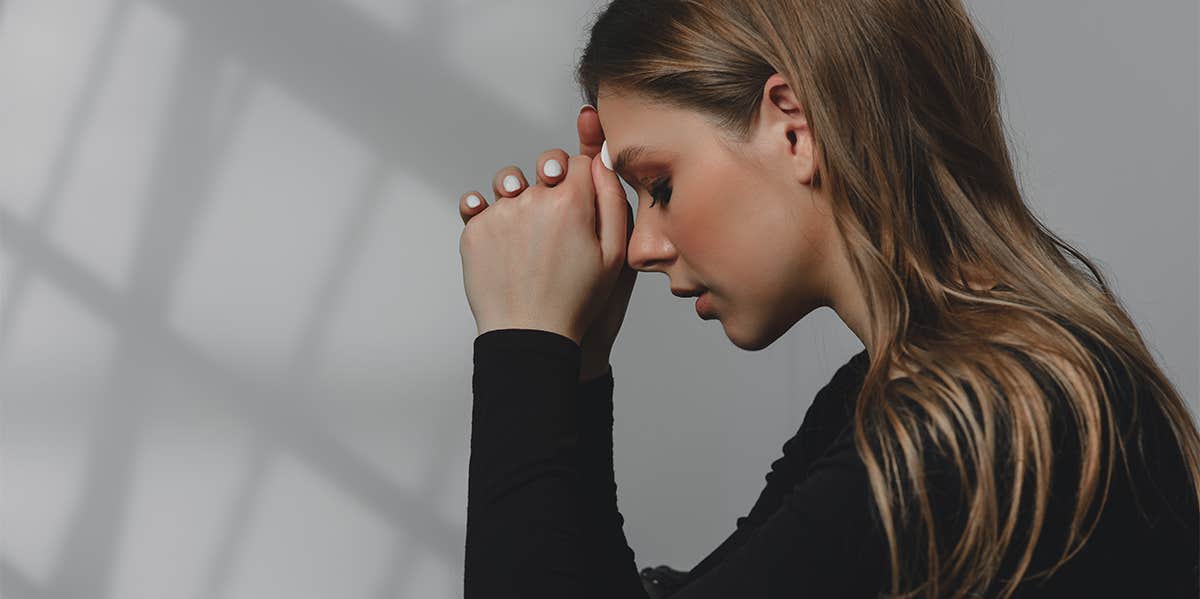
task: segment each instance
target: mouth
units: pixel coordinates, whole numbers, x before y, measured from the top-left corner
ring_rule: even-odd
[[[708,290],[704,288],[686,289],[681,289],[671,288],[671,293],[677,297],[697,297]]]

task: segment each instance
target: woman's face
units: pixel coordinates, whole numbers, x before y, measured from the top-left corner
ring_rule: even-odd
[[[708,290],[707,304],[722,324],[729,339],[740,348],[755,351],[768,346],[813,309],[830,303],[845,270],[838,237],[827,198],[810,186],[816,166],[806,119],[781,77],[773,84],[768,80],[758,122],[748,143],[724,141],[717,127],[695,112],[649,101],[641,96],[613,93],[602,86],[596,104],[612,161],[619,175],[637,192],[638,211],[628,249],[628,262],[635,270],[666,273],[674,293]],[[646,151],[622,165],[622,154],[637,146],[646,146]]]

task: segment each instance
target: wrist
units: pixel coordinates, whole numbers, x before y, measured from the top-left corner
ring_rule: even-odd
[[[579,380],[580,383],[590,382],[603,377],[609,374],[611,367],[607,359],[601,361],[592,362],[584,361],[581,365]]]
[[[477,337],[485,333],[496,330],[507,329],[538,330],[554,333],[567,338],[574,342],[577,346],[581,346],[582,342],[582,336],[568,327],[557,325],[549,325],[544,323],[526,322],[511,320],[503,323],[481,324],[477,324]]]

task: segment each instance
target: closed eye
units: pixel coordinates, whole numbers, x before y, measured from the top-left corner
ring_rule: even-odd
[[[649,187],[650,194],[652,199],[649,207],[653,207],[656,201],[665,206],[670,200],[672,190],[669,177],[662,177],[652,182]]]

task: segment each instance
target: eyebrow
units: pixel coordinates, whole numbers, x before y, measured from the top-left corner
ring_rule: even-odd
[[[634,145],[623,149],[619,152],[614,162],[614,171],[621,175],[628,183],[633,181],[626,173],[629,165],[638,160],[644,155],[652,150],[648,147],[643,145]]]

